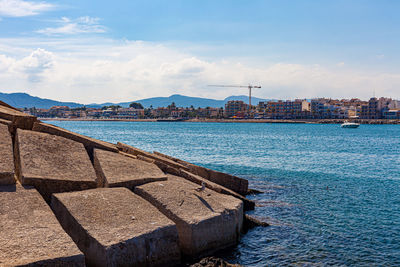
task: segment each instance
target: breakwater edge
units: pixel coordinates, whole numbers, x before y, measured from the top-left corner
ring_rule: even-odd
[[[158,151],[192,163],[247,179],[250,187],[264,192],[260,194],[246,196],[256,203],[257,208],[249,213],[269,222],[270,226],[265,228],[257,227],[243,235],[237,247],[220,256],[227,260],[248,266],[285,265],[347,265],[368,266],[375,265],[398,266],[400,262],[400,240],[397,234],[400,230],[400,197],[399,193],[400,181],[400,127],[396,125],[363,125],[356,129],[344,129],[336,124],[264,124],[228,123],[122,122],[80,121],[54,121],[48,122],[79,133],[111,142],[123,142],[147,151]]]
[[[254,201],[247,199],[248,180],[206,168],[160,153],[147,152],[127,144],[106,142],[39,121],[36,117],[26,114],[0,101],[0,147],[1,151],[0,166],[0,213],[1,217],[0,254],[0,265],[5,266],[86,266],[118,266],[122,265],[143,266],[172,266],[193,261],[214,253],[222,249],[234,247],[239,241],[246,226],[258,226],[258,220],[244,213],[255,208]]]

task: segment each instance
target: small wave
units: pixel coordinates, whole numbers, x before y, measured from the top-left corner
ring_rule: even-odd
[[[271,207],[269,206],[276,207],[281,207],[285,206],[288,207],[298,206],[299,205],[292,204],[287,202],[274,200],[259,200],[257,201],[256,202],[256,206],[259,207]]]

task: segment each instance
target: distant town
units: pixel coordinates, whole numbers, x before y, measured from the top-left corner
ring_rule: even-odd
[[[170,120],[213,119],[234,119],[238,120],[253,119],[290,120],[313,120],[336,119],[340,120],[351,119],[386,120],[400,120],[400,101],[389,98],[382,97],[378,98],[374,97],[367,101],[363,101],[357,98],[351,99],[336,99],[320,98],[308,100],[304,99],[270,101],[260,102],[256,105],[250,106],[242,101],[233,100],[226,103],[224,107],[217,108],[213,107],[198,108],[190,107],[177,107],[174,102],[165,107],[154,107],[144,108],[140,103],[132,102],[129,107],[122,107],[117,105],[107,106],[100,108],[90,108],[86,107],[70,108],[67,106],[54,106],[49,109],[29,108],[20,109],[26,113],[42,118],[77,119],[91,119],[130,120],[147,119]]]

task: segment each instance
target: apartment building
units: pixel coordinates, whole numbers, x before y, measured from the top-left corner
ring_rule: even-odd
[[[228,101],[225,105],[225,117],[231,118],[232,117],[244,117],[247,111],[249,106],[245,103],[243,101],[239,101],[233,100],[235,101]]]

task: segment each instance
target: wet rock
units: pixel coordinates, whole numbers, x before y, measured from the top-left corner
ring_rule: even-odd
[[[253,216],[247,214],[245,215],[244,224],[244,231],[248,231],[247,230],[258,226],[265,227],[269,226],[271,225],[267,222],[260,220]]]
[[[166,180],[167,176],[154,164],[135,159],[117,153],[96,149],[94,151],[94,166],[97,174],[100,178],[105,187],[115,187],[120,186],[132,189],[136,186],[151,182]]]
[[[54,194],[52,201],[52,207],[63,227],[70,235],[84,253],[88,264],[95,266],[167,266],[179,263],[180,255],[178,244],[178,235],[176,225],[149,203],[125,188],[99,188],[84,191]]]
[[[0,186],[0,266],[85,266],[84,257],[72,240],[63,230],[56,218],[49,207],[36,190],[32,188],[26,189],[19,185],[10,185],[8,186]]]
[[[15,142],[15,152],[18,178],[23,185],[32,185],[40,192],[47,201],[49,201],[52,193],[89,189],[97,187],[96,175],[87,153],[82,144],[62,137],[43,133],[18,129]]]
[[[247,195],[252,194],[252,195],[261,194],[265,192],[255,189],[253,189],[249,188],[247,192]]]
[[[189,266],[191,267],[239,267],[242,265],[235,264],[231,264],[219,258],[213,257],[209,257],[201,259],[198,263],[196,263]]]
[[[12,139],[7,126],[0,123],[0,185],[11,184],[15,184],[14,171],[14,165],[13,152]]]
[[[243,221],[243,202],[233,197],[215,192],[207,188],[203,189],[197,185],[177,176],[169,175],[167,181],[151,183],[135,187],[135,192],[147,200],[161,211],[165,215],[176,223],[178,230],[181,251],[186,255],[192,257],[196,257],[210,253],[216,250],[222,249],[236,244],[239,239]]]

